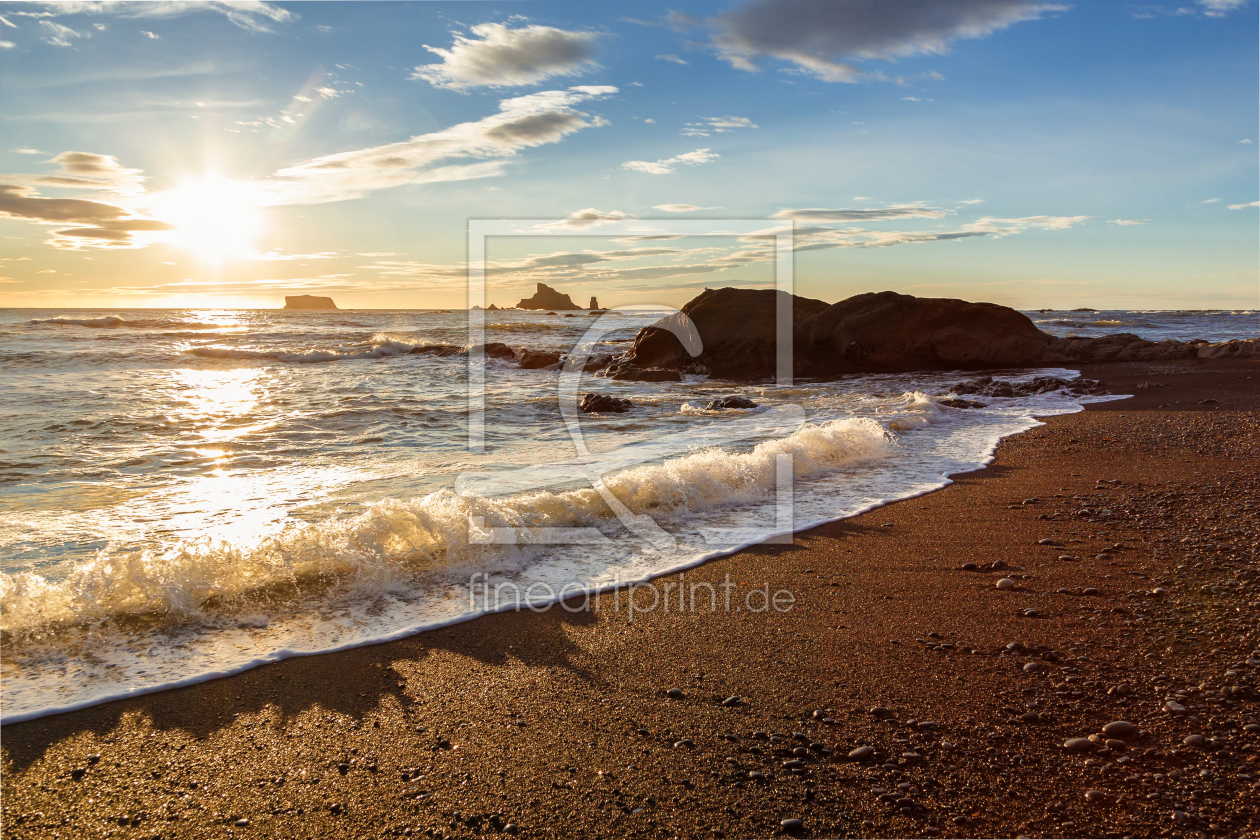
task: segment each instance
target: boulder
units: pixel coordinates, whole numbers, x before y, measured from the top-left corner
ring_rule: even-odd
[[[339,309],[330,297],[307,295],[285,296],[285,310],[334,310]]]
[[[544,310],[578,310],[582,308],[575,304],[567,294],[563,294],[539,281],[535,295],[529,298],[522,299],[517,305],[517,309]]]
[[[1030,367],[1060,363],[1111,361],[1137,361],[1188,358],[1260,358],[1260,339],[1245,339],[1218,343],[1145,340],[1129,333],[1096,338],[1059,338],[1040,331],[1026,315],[1004,306],[951,299],[921,298],[890,292],[860,294],[831,305],[819,300],[792,296],[790,326],[795,376],[826,377],[855,373],[893,373],[936,370],[969,370]],[[768,290],[726,288],[705,290],[678,313],[640,330],[623,364],[626,369],[659,369],[708,373],[716,377],[744,380],[774,377],[776,367],[778,303],[786,293]]]
[[[609,395],[597,393],[588,393],[583,395],[578,407],[581,411],[589,413],[622,413],[630,409],[633,405],[630,400],[617,398]]]
[[[623,362],[619,362],[608,366],[602,371],[602,375],[610,379],[626,381],[641,381],[648,382],[681,381],[681,373],[677,370],[673,370],[660,367],[650,368],[642,368],[636,365]]]
[[[559,363],[561,354],[556,351],[545,351],[522,349],[517,356],[518,367],[525,369],[538,369],[550,367]]]
[[[499,359],[516,359],[516,351],[504,343],[496,342],[492,342],[483,346],[483,352],[485,357]]]
[[[756,408],[757,404],[751,400],[741,396],[735,395],[710,401],[705,408],[710,411],[737,409],[749,409]]]

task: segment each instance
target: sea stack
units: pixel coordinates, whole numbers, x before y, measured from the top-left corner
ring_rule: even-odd
[[[581,309],[567,294],[563,294],[540,282],[537,286],[537,291],[532,297],[523,299],[517,304],[517,309],[540,310],[577,310]]]
[[[305,295],[286,296],[284,310],[334,310],[339,309],[330,297]]]
[[[589,310],[600,310],[601,308],[599,305],[596,297],[592,296],[590,299]]]

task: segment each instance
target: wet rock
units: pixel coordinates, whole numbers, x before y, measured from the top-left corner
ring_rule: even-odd
[[[983,408],[987,405],[982,402],[954,397],[952,398],[947,397],[936,400],[938,405],[958,409],[968,409]]]
[[[483,353],[487,358],[502,359],[515,359],[517,352],[506,344],[498,342],[492,342],[483,346]]]
[[[583,395],[578,407],[582,411],[588,413],[624,413],[633,407],[632,401],[626,399],[622,399],[609,395],[598,393],[588,393]]]
[[[737,409],[750,409],[758,407],[756,403],[751,400],[741,396],[734,395],[710,401],[705,408],[710,411]]]
[[[518,367],[524,369],[539,369],[546,368],[559,363],[561,354],[556,351],[546,351],[522,349],[517,357]]]
[[[1010,578],[1001,578],[996,583],[996,588],[1001,591],[1006,591],[1013,590],[1016,586],[1016,582]]]
[[[1093,789],[1085,792],[1084,795],[1087,801],[1097,803],[1106,800],[1108,794],[1099,790]]]
[[[861,746],[851,750],[848,754],[848,758],[855,761],[867,761],[874,757],[875,751],[871,746]]]

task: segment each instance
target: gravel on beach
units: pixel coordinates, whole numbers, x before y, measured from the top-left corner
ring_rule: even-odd
[[[212,682],[3,727],[0,825],[8,838],[523,837],[1255,837],[1260,827],[1260,364],[1190,361],[1086,366],[1081,372],[1134,399],[1096,405],[1002,442],[994,463],[937,492],[798,534],[791,545],[761,545],[686,572],[686,581],[786,588],[796,600],[788,612],[614,612],[606,595],[598,612],[503,613],[378,646],[289,660]]]

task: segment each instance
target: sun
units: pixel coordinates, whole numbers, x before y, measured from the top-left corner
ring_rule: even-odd
[[[218,264],[231,259],[244,257],[252,251],[253,241],[263,228],[262,195],[253,185],[211,173],[183,183],[174,189],[154,196],[152,204],[155,216],[176,226],[167,238],[169,242],[192,253],[207,263]]]

